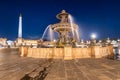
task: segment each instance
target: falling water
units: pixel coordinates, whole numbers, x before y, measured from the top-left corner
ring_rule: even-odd
[[[75,30],[77,41],[80,41],[79,34],[79,29],[77,29]]]
[[[49,27],[48,25],[44,32],[42,36],[42,40],[43,40],[48,30],[48,36],[49,34],[50,41],[52,41],[54,36],[53,34],[53,30],[52,29],[50,24]]]
[[[46,32],[49,28],[51,25],[48,25],[44,32],[42,36],[42,41],[44,37],[46,33]]]
[[[72,34],[74,38],[74,32],[73,23],[73,19],[71,15],[69,13],[68,18],[68,22],[69,20],[71,28],[72,30]]]
[[[52,28],[50,26],[49,28],[49,32],[50,40],[53,41],[53,37],[54,37]]]
[[[79,26],[78,29],[74,30],[74,26],[73,28],[74,24],[73,26],[74,21],[73,23],[73,18],[69,13],[68,20],[70,23],[72,31],[73,38],[75,38],[75,35],[78,42],[80,40],[79,37]]]

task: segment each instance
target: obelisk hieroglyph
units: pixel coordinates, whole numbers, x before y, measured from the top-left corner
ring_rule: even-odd
[[[18,38],[22,38],[22,14],[20,14],[19,19],[19,23],[18,34]]]

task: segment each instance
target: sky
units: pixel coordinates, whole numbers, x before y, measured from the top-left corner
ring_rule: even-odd
[[[97,35],[97,39],[103,39],[108,37],[111,38],[120,38],[120,0],[0,0],[0,37],[6,37],[7,39],[14,40],[18,37],[18,28],[19,18],[20,12],[22,15],[23,27],[23,38],[30,39],[40,39],[46,27],[50,24],[54,24],[59,22],[59,21],[56,17],[57,14],[61,12],[61,10],[65,10],[73,16],[74,20],[75,23],[79,25],[80,33],[80,38],[83,39],[90,39],[90,35],[93,33],[95,33]]]

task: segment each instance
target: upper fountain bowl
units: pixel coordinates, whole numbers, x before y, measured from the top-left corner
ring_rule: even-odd
[[[56,17],[61,20],[64,18],[65,19],[66,18],[67,19],[69,14],[70,13],[68,13],[64,10],[62,10],[61,13],[57,14],[57,16]]]

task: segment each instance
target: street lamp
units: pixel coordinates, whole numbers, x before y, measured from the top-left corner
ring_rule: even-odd
[[[56,48],[56,40],[54,38],[53,43]]]
[[[92,33],[94,34],[91,34],[91,45],[95,45],[96,43],[96,34]]]
[[[94,34],[91,34],[91,38],[94,39],[96,39],[96,34],[92,33]]]

